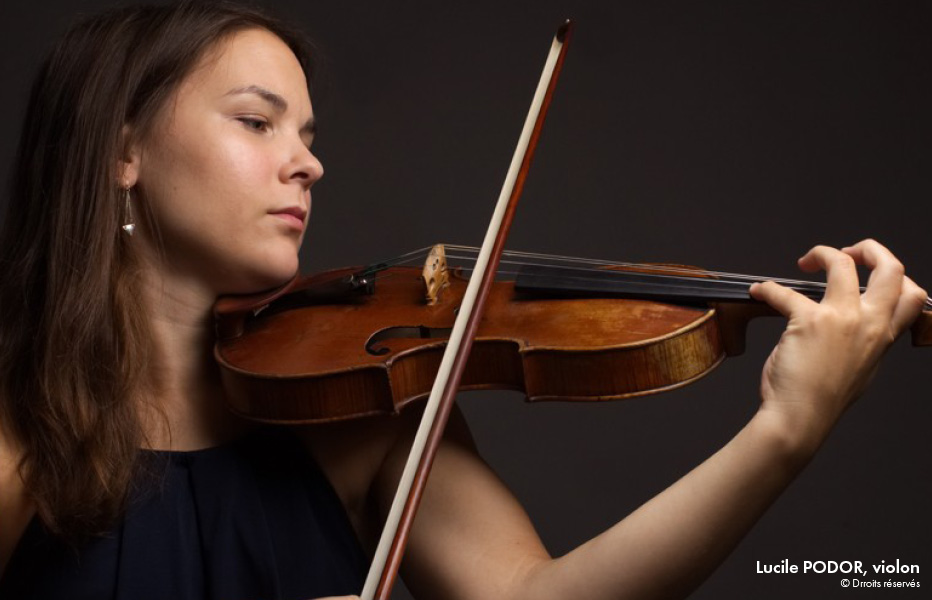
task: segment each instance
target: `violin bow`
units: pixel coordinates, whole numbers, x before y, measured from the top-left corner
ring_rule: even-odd
[[[389,513],[361,595],[362,600],[389,600],[397,575],[413,521],[447,422],[498,265],[551,100],[571,37],[573,23],[567,19],[559,28],[555,35],[489,226],[455,322]]]

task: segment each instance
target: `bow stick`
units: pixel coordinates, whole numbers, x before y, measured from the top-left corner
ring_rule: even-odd
[[[563,62],[574,25],[568,19],[556,33],[488,229],[443,356],[440,367],[429,397],[361,595],[362,600],[389,600],[416,511],[420,503],[432,463],[438,449],[484,308],[488,292],[494,279],[505,242]]]

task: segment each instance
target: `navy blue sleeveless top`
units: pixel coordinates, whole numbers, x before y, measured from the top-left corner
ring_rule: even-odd
[[[76,551],[47,533],[37,518],[29,525],[8,564],[0,584],[0,599],[68,600],[298,600],[360,593],[368,564],[335,491],[307,453],[287,431],[271,429],[228,445],[191,452],[143,451],[148,484],[135,494],[122,521],[110,535],[94,539]]]

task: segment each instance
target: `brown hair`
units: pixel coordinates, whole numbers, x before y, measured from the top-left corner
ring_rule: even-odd
[[[146,307],[139,305],[139,262],[130,239],[121,231],[122,207],[118,165],[123,154],[123,129],[126,124],[143,140],[159,111],[206,52],[237,31],[261,27],[279,36],[294,52],[310,79],[309,44],[287,26],[253,9],[227,3],[184,1],[169,5],[114,9],[74,25],[47,55],[32,88],[15,163],[0,248],[0,382],[0,424],[25,453],[19,468],[40,518],[50,530],[73,541],[109,530],[123,511],[142,439],[134,394],[144,385],[149,347]]]

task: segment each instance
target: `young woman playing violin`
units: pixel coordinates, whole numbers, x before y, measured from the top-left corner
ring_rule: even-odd
[[[0,598],[133,598],[299,599],[357,594],[420,416],[417,411],[295,431],[253,427],[226,411],[217,367],[213,361],[212,306],[221,295],[254,293],[278,286],[294,274],[311,207],[311,189],[325,171],[313,153],[314,115],[308,84],[311,62],[305,42],[288,27],[248,9],[184,2],[163,8],[118,9],[87,20],[69,31],[42,67],[30,99],[2,241],[3,282],[0,295]],[[685,596],[711,573],[814,454],[837,420],[869,382],[886,348],[916,319],[927,296],[880,243],[866,239],[842,250],[818,245],[798,261],[803,271],[826,271],[828,291],[819,303],[772,282],[754,285],[752,295],[786,316],[790,324],[762,370],[760,409],[725,447],[622,521],[563,557],[549,557],[522,507],[478,455],[462,416],[453,414],[409,541],[403,573],[410,590],[421,598],[668,598]],[[872,269],[866,292],[860,294],[856,264]]]

